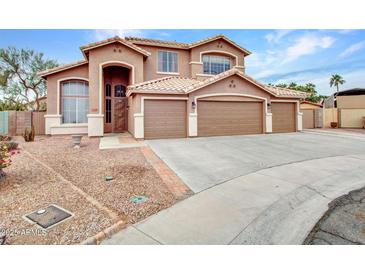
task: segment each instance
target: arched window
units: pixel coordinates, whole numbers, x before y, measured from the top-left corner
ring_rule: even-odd
[[[204,74],[211,74],[213,75],[221,73],[230,69],[231,67],[231,57],[220,55],[212,55],[208,54],[210,55],[203,55],[203,64]]]
[[[87,81],[77,80],[69,80],[61,83],[61,111],[63,119],[63,123],[87,123],[87,117],[89,105],[89,89]]]

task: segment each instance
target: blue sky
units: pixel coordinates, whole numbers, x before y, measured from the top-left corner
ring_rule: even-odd
[[[72,62],[83,58],[79,47],[85,44],[117,35],[124,36],[135,36],[187,42],[191,42],[221,33],[225,35],[252,52],[250,56],[246,58],[246,73],[259,80],[266,83],[288,83],[292,81],[303,83],[311,82],[316,84],[318,91],[322,94],[327,95],[332,93],[334,89],[329,87],[329,79],[332,74],[337,73],[342,75],[347,83],[341,88],[365,87],[365,30],[235,30],[216,30],[212,29],[206,30],[126,30],[120,29],[118,30],[0,30],[0,47],[15,46],[21,48],[30,48],[45,53],[47,58],[55,59],[62,63]]]

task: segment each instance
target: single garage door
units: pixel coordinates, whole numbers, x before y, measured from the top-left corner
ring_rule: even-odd
[[[272,116],[272,129],[274,133],[287,132],[295,132],[296,130],[295,114],[296,104],[294,103],[282,103],[277,102],[275,103],[273,102],[271,106]]]
[[[300,111],[303,113],[303,128],[310,129],[314,128],[314,110],[312,109],[304,109]]]
[[[213,136],[232,135],[255,134],[259,134],[263,132],[263,115],[262,102],[249,102],[215,101],[198,101],[198,136]]]
[[[186,100],[144,100],[144,133],[145,139],[179,138],[185,137],[187,136],[186,131]]]

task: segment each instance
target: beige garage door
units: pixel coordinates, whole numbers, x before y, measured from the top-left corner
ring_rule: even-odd
[[[145,139],[179,138],[187,136],[186,131],[186,100],[144,100],[144,131]]]
[[[303,114],[303,128],[310,129],[314,128],[314,110],[312,109],[305,109],[301,110]]]
[[[273,102],[271,106],[272,116],[272,123],[273,131],[274,133],[287,132],[295,132],[296,130],[295,113],[296,104],[294,103],[282,103],[277,102],[275,103]]]
[[[200,101],[198,103],[198,136],[215,136],[230,135],[253,134],[258,134],[263,132],[263,111],[261,102],[246,102]]]

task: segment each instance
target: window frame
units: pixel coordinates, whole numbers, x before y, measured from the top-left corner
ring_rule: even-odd
[[[162,50],[157,50],[157,54],[156,59],[157,57],[156,67],[157,65],[156,70],[158,74],[163,74],[178,75],[180,74],[179,69],[179,52],[170,50],[164,50],[160,49]],[[177,57],[176,63],[177,69],[177,71],[176,72],[160,71],[159,68],[159,59],[160,52],[175,53]]]
[[[202,54],[201,58],[203,69],[203,74],[206,75],[216,75],[222,73],[231,69],[234,67],[234,61],[232,57],[233,56],[221,54],[214,54],[214,52],[210,53],[208,53]],[[210,59],[209,62],[209,72],[205,72],[204,59],[204,57],[209,57],[209,59],[212,57],[216,57],[227,58],[229,61],[229,67],[228,69],[215,74],[213,74],[211,73],[212,69],[211,66],[212,64]],[[226,64],[222,63],[220,63],[224,66]]]
[[[89,81],[83,79],[73,78],[69,78],[71,79],[66,79],[59,82],[59,92],[60,90],[59,99],[59,113],[61,116],[61,124],[64,125],[84,125],[88,123],[86,120],[86,122],[78,123],[64,123],[64,114],[62,110],[63,110],[63,99],[64,97],[73,98],[88,98],[88,105],[89,103],[90,94],[89,91]],[[88,90],[88,96],[68,96],[70,95],[63,96],[63,84],[67,83],[68,82],[81,82],[85,84],[87,84]],[[87,112],[89,112],[88,109]],[[77,112],[77,107],[76,110]]]

